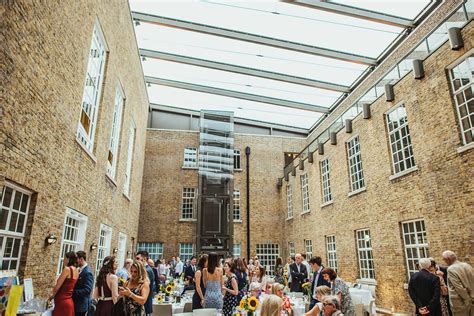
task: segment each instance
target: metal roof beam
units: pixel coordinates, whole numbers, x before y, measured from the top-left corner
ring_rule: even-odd
[[[396,16],[373,11],[350,6],[337,3],[334,3],[322,0],[283,0],[283,2],[287,2],[333,13],[338,14],[344,15],[367,20],[375,22],[389,25],[404,28],[414,28],[415,25],[414,21],[404,18]]]
[[[228,29],[215,27],[203,24],[143,13],[137,12],[132,12],[132,16],[135,21],[138,21],[166,26],[218,36],[238,40],[250,42],[279,48],[301,52],[355,63],[370,65],[377,65],[377,60],[370,57],[313,46],[274,38],[247,33]]]
[[[296,84],[309,86],[322,89],[346,93],[350,92],[350,88],[342,85],[321,81],[279,73],[241,66],[218,62],[202,59],[180,55],[171,54],[169,53],[144,49],[139,49],[140,56],[164,60],[174,62],[203,67],[246,75],[254,76],[262,78],[281,81]]]
[[[322,113],[329,113],[328,108],[321,106],[281,99],[263,96],[241,92],[230,90],[206,86],[160,78],[145,76],[145,82],[152,84],[162,85],[177,88],[212,94],[235,98],[281,106]]]

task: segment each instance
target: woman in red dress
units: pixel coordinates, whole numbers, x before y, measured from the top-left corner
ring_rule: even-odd
[[[72,299],[72,295],[74,287],[79,277],[79,273],[76,267],[77,261],[77,257],[75,252],[67,252],[63,261],[63,268],[62,272],[59,277],[54,288],[50,299],[54,299],[55,306],[53,312],[53,316],[74,316],[74,304]]]

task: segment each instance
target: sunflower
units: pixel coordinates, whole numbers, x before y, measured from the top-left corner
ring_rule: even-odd
[[[165,290],[167,294],[171,294],[171,293],[173,289],[174,288],[170,285],[167,285]]]
[[[248,304],[249,308],[251,311],[255,311],[258,306],[259,302],[255,297],[250,297],[248,300]]]
[[[163,299],[162,295],[156,295],[156,299],[159,304],[161,304],[163,300]]]
[[[239,307],[241,311],[242,310],[245,308],[245,303],[246,303],[245,299],[241,299]]]
[[[163,292],[164,290],[163,284],[160,284],[160,292]]]

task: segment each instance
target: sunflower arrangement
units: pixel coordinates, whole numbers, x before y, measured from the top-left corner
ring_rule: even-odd
[[[305,293],[310,296],[311,296],[311,286],[312,286],[311,282],[306,282],[302,284],[302,288]]]
[[[168,284],[165,289],[166,294],[170,295],[172,292],[174,288],[172,284]]]
[[[251,297],[244,296],[241,300],[239,304],[239,310],[242,311],[247,311],[247,315],[253,315],[255,311],[258,307],[260,303],[258,299],[255,297],[253,296],[249,296]]]
[[[155,297],[159,305],[160,304],[163,302],[163,296],[161,294],[157,294]]]

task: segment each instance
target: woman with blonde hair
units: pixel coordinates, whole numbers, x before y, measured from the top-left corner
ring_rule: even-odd
[[[272,289],[270,294],[276,295],[281,298],[283,298],[283,291],[285,287],[284,285],[277,282],[273,284]]]
[[[316,297],[318,301],[311,310],[306,313],[305,316],[319,316],[324,314],[323,309],[323,305],[322,301],[325,296],[331,295],[331,290],[332,289],[327,286],[323,285],[316,287]]]
[[[134,261],[130,269],[130,278],[128,282],[123,286],[119,286],[119,293],[123,298],[124,309],[127,311],[127,315],[136,316],[141,316],[144,310],[144,305],[148,297],[150,290],[150,282],[144,264],[140,261],[134,260]]]
[[[282,300],[281,298],[277,296],[272,294],[273,295],[270,295],[263,301],[260,315],[263,316],[280,316],[282,311]]]

